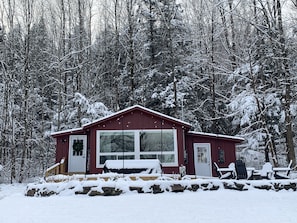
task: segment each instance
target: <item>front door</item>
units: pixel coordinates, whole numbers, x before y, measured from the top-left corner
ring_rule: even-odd
[[[69,155],[68,168],[68,172],[85,173],[86,171],[86,165],[87,137],[86,135],[72,135],[70,136],[69,149]]]
[[[194,160],[195,170],[195,174],[199,176],[212,176],[211,156],[210,147],[210,143],[194,143]]]

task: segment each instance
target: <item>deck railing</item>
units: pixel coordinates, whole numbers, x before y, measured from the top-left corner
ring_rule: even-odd
[[[62,158],[60,162],[53,165],[47,169],[45,173],[45,177],[51,176],[53,175],[64,174],[65,172],[65,158]]]

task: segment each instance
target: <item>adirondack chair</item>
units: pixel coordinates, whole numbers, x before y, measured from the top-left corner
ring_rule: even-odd
[[[219,167],[217,163],[215,162],[214,161],[214,165],[216,169],[218,176],[221,179],[234,179],[236,174],[235,171],[235,167],[234,163],[230,163],[228,167],[225,168]]]
[[[262,166],[262,169],[258,170],[254,170],[252,175],[251,178],[254,179],[272,179],[273,173],[273,169],[271,163],[267,162]]]
[[[236,178],[237,179],[248,179],[248,175],[245,163],[241,160],[236,160],[235,162]]]
[[[292,166],[292,160],[291,160],[288,165],[287,167],[276,167],[272,168],[274,174],[274,178],[277,179],[290,179],[290,176],[289,176]]]

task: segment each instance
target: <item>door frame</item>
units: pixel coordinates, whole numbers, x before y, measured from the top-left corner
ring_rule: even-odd
[[[87,135],[70,135],[69,138],[69,144],[68,163],[68,172],[82,173],[86,173],[87,151]],[[77,140],[75,139],[82,140],[83,140],[83,148],[82,155],[80,156],[73,156],[73,151],[72,149],[74,140]],[[77,168],[74,167],[78,166],[77,167]],[[80,165],[77,165],[78,164]]]
[[[203,147],[207,148],[208,152],[207,150],[208,161],[209,175],[204,175],[206,176],[212,177],[213,176],[212,171],[212,165],[211,148],[211,144],[209,143],[193,143],[194,157],[194,164],[195,174],[198,175],[199,168],[197,168],[198,162],[198,160],[196,158],[198,154],[197,155],[198,151],[198,147]],[[203,176],[203,175],[199,174],[202,176]]]

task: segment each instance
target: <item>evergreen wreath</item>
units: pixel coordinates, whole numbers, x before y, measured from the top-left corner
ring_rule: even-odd
[[[83,150],[83,140],[74,140],[73,145],[73,151],[78,154],[81,154]]]

